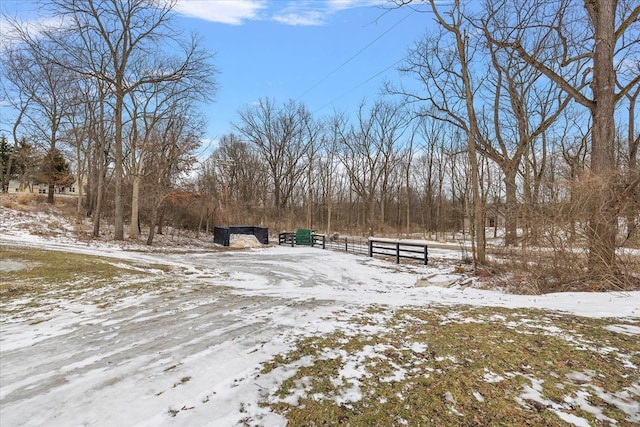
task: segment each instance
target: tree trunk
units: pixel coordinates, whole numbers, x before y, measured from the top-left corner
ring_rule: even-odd
[[[140,175],[135,174],[132,179],[132,189],[131,212],[131,219],[129,231],[129,237],[132,239],[137,239],[139,236],[139,191],[140,187],[141,179]]]
[[[118,84],[116,88],[115,107],[114,111],[115,131],[114,139],[115,147],[114,172],[114,240],[124,240],[123,219],[123,197],[122,193],[123,167],[122,139],[123,127],[122,123],[124,94],[122,88],[123,84],[123,76],[117,79]]]
[[[100,234],[100,226],[103,192],[106,170],[107,165],[106,164],[108,160],[100,158],[98,162],[99,167],[98,174],[98,180],[96,192],[96,199],[94,212],[93,219],[94,222],[93,227],[93,237],[98,237]],[[103,151],[103,147],[99,147],[99,152],[98,156],[102,156]]]
[[[84,188],[82,182],[84,174],[85,167],[82,158],[80,146],[80,142],[76,141],[77,172],[76,177],[77,196],[76,217],[76,222],[79,224],[83,222],[82,207],[82,200]]]
[[[52,205],[54,204],[54,196],[55,186],[52,184],[48,184],[47,200],[47,204],[48,203]]]
[[[635,105],[637,98],[640,94],[640,86],[633,96],[628,96],[629,103],[628,116],[628,157],[629,155],[627,185],[633,185],[633,183],[640,175],[637,164],[638,143],[640,143],[640,134],[636,138],[635,131]],[[636,214],[640,201],[640,193],[636,187],[631,193],[631,201],[627,218],[627,240],[636,235],[638,227]]]
[[[592,273],[600,274],[611,272],[615,267],[615,257],[617,222],[614,191],[615,175],[615,165],[614,118],[616,73],[614,67],[615,22],[617,1],[609,0],[585,0],[585,6],[591,18],[595,31],[595,45],[592,89],[595,102],[591,110],[593,118],[591,164],[591,170],[594,181],[592,210],[589,225],[589,267]]]
[[[331,186],[329,186],[329,190],[327,198],[327,233],[331,233],[332,231],[332,225],[331,221],[332,217],[332,211],[333,203],[332,201]]]
[[[312,159],[307,166],[307,177],[308,189],[307,212],[307,229],[311,229],[313,224],[312,213],[313,194],[311,178],[311,171]]]
[[[369,200],[369,213],[368,224],[369,222],[368,235],[373,238],[375,231],[375,213],[376,201],[375,194],[371,193]]]
[[[150,223],[149,232],[146,244],[150,246],[154,243],[153,242],[155,234],[155,227],[158,217],[157,212],[158,214],[158,209],[155,202],[152,205]],[[158,221],[158,226],[160,230],[160,225]]]
[[[164,210],[161,206],[156,208],[157,225],[157,229],[156,234],[163,235],[164,215]]]
[[[505,203],[506,212],[505,213],[505,246],[514,246],[517,242],[517,224],[518,210],[516,192],[517,187],[516,182],[516,170],[505,168],[505,175],[504,179],[506,196]],[[496,219],[496,227],[497,225],[497,217]]]

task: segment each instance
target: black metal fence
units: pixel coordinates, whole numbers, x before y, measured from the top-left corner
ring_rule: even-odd
[[[379,239],[370,238],[368,241],[368,253],[371,258],[375,255],[392,256],[396,258],[396,263],[400,263],[400,259],[403,258],[423,261],[426,266],[428,262],[428,247],[426,242],[404,242],[399,240]]]
[[[326,246],[330,249],[354,253],[364,255],[368,255],[368,238],[350,237],[343,237],[333,238],[333,237],[327,240]]]
[[[400,240],[351,237],[330,237],[328,240],[324,234],[311,234],[311,247],[315,246],[333,250],[341,251],[373,257],[375,255],[394,257],[397,264],[402,259],[408,259],[420,261],[426,266],[428,262],[428,247],[426,242],[404,242]],[[294,246],[296,245],[296,233],[291,232],[279,233],[278,240],[279,246],[284,244]],[[304,245],[308,245],[305,241]]]
[[[297,241],[297,233],[289,232],[285,232],[278,235],[278,244],[281,245],[285,244],[293,247],[297,244],[300,244],[313,247],[318,246],[322,248],[322,249],[326,249],[326,236],[323,234],[311,234],[309,242],[299,243]]]

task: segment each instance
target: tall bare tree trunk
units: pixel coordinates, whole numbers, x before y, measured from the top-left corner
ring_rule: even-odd
[[[616,177],[614,129],[615,125],[614,119],[616,74],[614,67],[615,25],[617,0],[585,0],[585,6],[590,16],[595,32],[595,45],[592,89],[595,103],[592,109],[593,122],[592,137],[591,166],[594,182],[594,195],[589,230],[589,266],[592,272],[599,273],[608,272],[615,268],[615,257],[617,222],[615,207],[614,185]]]
[[[140,189],[141,179],[140,174],[134,173],[132,180],[132,191],[131,210],[132,214],[131,219],[129,230],[129,237],[132,239],[137,239],[139,236],[139,193]]]
[[[114,240],[124,240],[123,221],[123,202],[122,198],[123,164],[122,139],[123,128],[122,123],[124,95],[122,88],[123,76],[116,80],[121,83],[116,85],[114,120],[115,128],[115,134],[114,139],[115,147],[114,170]]]
[[[635,105],[640,93],[640,85],[633,95],[626,95],[629,101],[628,116],[628,157],[628,174],[627,185],[632,186],[637,186],[631,190],[631,201],[628,215],[627,216],[627,240],[636,235],[638,228],[636,210],[640,205],[640,193],[638,190],[638,184],[634,182],[640,179],[640,171],[638,170],[637,159],[638,150],[640,143],[640,134],[636,135],[635,130]]]
[[[462,19],[461,5],[459,0],[454,1],[454,11],[449,14],[452,22],[447,22],[440,14],[434,0],[429,0],[433,12],[440,25],[454,36],[456,41],[456,54],[460,63],[460,75],[464,92],[466,110],[468,121],[466,132],[471,173],[473,203],[473,211],[472,220],[475,237],[472,241],[472,251],[475,264],[486,264],[486,241],[484,223],[484,208],[483,197],[480,185],[480,178],[477,147],[479,143],[480,137],[474,102],[474,94],[471,82],[469,66],[469,59],[467,55],[468,47],[468,36],[462,25]]]
[[[516,182],[516,170],[512,168],[504,168],[505,176],[504,175],[505,191],[505,205],[506,209],[505,216],[505,246],[512,246],[516,244],[517,240],[517,224],[518,212],[516,191],[517,187]]]
[[[84,164],[84,162],[81,157],[81,151],[80,142],[78,141],[76,145],[76,156],[78,164],[77,163],[76,179],[77,195],[76,218],[76,222],[79,224],[83,222],[82,207],[82,201],[84,189],[83,182],[84,172],[84,166],[80,166]]]
[[[98,183],[97,183],[95,208],[93,212],[93,237],[98,237],[100,234],[100,225],[102,206],[104,184],[107,164],[108,160],[104,158],[104,147],[101,143],[98,148]]]

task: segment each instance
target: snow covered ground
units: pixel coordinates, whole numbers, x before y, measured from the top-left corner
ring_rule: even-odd
[[[182,251],[152,250],[95,241],[76,242],[71,232],[43,238],[16,224],[35,220],[28,215],[17,216],[0,207],[0,246],[26,246],[108,257],[150,265],[161,264],[173,267],[166,275],[169,283],[150,291],[122,297],[114,303],[101,308],[92,298],[70,300],[63,292],[48,294],[48,312],[38,315],[20,316],[20,308],[30,306],[28,298],[11,300],[11,314],[3,314],[0,323],[0,423],[3,427],[23,425],[69,426],[74,425],[110,426],[121,425],[150,426],[232,426],[248,418],[269,426],[285,425],[285,419],[257,405],[258,400],[291,374],[284,369],[268,376],[260,376],[261,364],[290,348],[297,337],[333,331],[345,318],[362,312],[372,305],[395,307],[465,304],[492,307],[522,307],[561,311],[582,316],[640,319],[640,292],[612,293],[576,293],[524,296],[467,287],[414,286],[421,277],[452,279],[452,266],[443,261],[440,268],[394,264],[388,261],[307,247],[270,247],[237,251],[182,247]],[[459,259],[457,251],[430,249],[430,260]],[[0,259],[3,276],[13,269],[28,268],[12,260]],[[625,326],[624,332],[636,337],[640,330]]]

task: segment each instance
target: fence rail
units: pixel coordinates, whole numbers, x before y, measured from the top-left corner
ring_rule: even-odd
[[[346,237],[342,238],[330,238],[326,245],[329,249],[348,252],[365,255],[368,255],[368,239],[364,238],[350,237]]]
[[[295,246],[295,241],[296,241],[295,237],[295,233],[289,232],[285,232],[283,233],[279,233],[278,238],[278,243],[279,245],[286,244],[290,244],[292,247]]]
[[[404,242],[400,240],[367,238],[348,237],[340,238],[331,238],[327,240],[325,234],[312,234],[310,246],[320,246],[324,249],[328,249],[349,252],[364,255],[371,257],[375,255],[388,256],[395,257],[396,263],[400,263],[401,258],[422,261],[426,266],[428,262],[428,247],[426,242]],[[279,233],[278,240],[279,246],[284,244],[294,246],[296,245],[296,233],[291,232]]]
[[[424,265],[427,265],[428,261],[428,247],[426,243],[408,242],[403,242],[398,240],[376,239],[369,238],[368,253],[371,258],[376,254],[386,256],[394,256],[396,260],[396,263],[400,263],[401,258],[411,259],[423,261]]]
[[[293,246],[297,245],[296,237],[296,233],[290,232],[285,232],[278,235],[278,244],[281,245],[285,244]],[[310,244],[305,242],[304,245],[309,245],[312,247],[316,246],[320,246],[324,249],[326,249],[326,236],[323,234],[317,234],[313,233],[315,234],[311,234]]]

